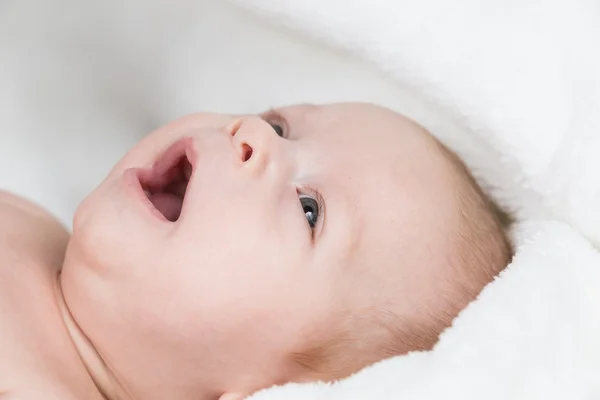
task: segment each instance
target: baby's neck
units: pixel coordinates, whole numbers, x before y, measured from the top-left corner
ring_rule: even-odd
[[[115,392],[115,386],[107,367],[90,341],[77,324],[71,314],[65,301],[63,294],[60,275],[60,273],[57,280],[56,300],[59,307],[60,313],[76,350],[80,356],[83,363],[86,369],[101,395],[108,400],[116,400],[118,397]]]

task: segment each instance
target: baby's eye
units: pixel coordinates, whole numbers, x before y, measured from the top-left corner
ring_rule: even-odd
[[[282,126],[282,125],[276,123],[270,122],[269,123],[277,135],[283,138],[284,136],[284,130]]]
[[[300,194],[299,199],[304,212],[308,223],[311,229],[314,229],[318,222],[319,214],[320,213],[318,201],[310,196],[304,194]]]

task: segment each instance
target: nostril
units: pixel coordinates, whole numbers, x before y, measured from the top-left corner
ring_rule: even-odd
[[[242,143],[242,160],[243,162],[247,162],[251,157],[253,152],[253,150],[248,144],[244,143],[243,145]]]

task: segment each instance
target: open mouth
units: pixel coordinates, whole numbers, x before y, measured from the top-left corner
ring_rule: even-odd
[[[193,170],[191,155],[191,143],[189,139],[182,139],[170,147],[157,161],[151,168],[140,171],[138,176],[143,190],[151,203],[168,221],[175,222],[180,218],[188,186]]]

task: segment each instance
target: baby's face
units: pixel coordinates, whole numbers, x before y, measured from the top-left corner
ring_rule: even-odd
[[[198,114],[182,118],[150,134],[116,165],[107,178],[78,208],[62,278],[65,298],[73,315],[124,390],[139,398],[186,398],[192,393],[213,397],[229,391],[244,393],[287,380],[302,380],[302,374],[288,356],[311,342],[326,338],[330,328],[350,314],[388,306],[409,319],[419,319],[419,308],[433,301],[440,276],[436,269],[447,245],[439,227],[454,222],[452,188],[434,141],[417,125],[388,110],[364,104],[341,104],[322,106],[292,106],[257,116]]]

